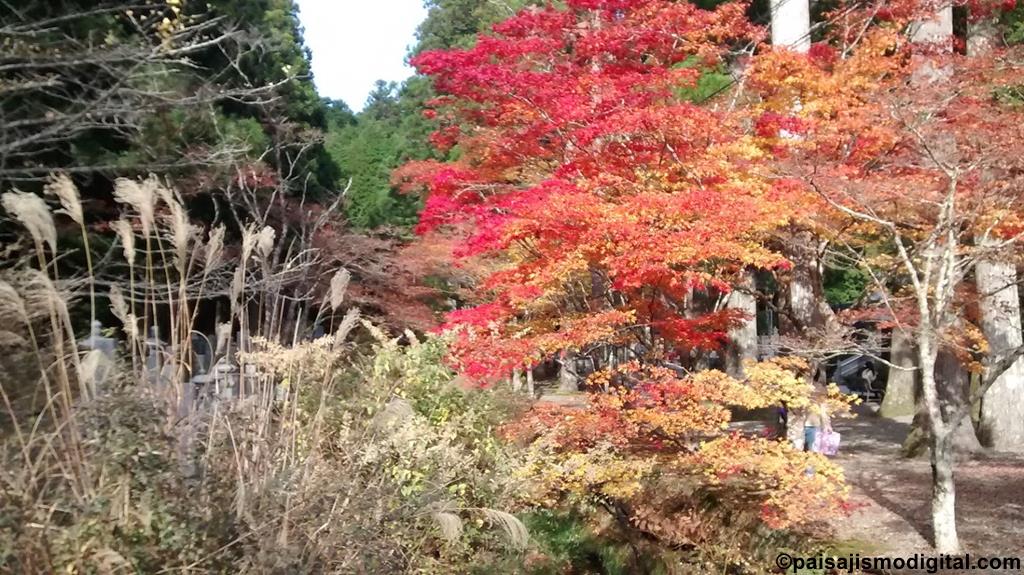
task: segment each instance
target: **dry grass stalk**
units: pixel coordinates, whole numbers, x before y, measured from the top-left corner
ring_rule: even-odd
[[[81,359],[78,369],[78,377],[82,386],[90,390],[90,395],[94,398],[97,394],[97,385],[102,378],[102,374],[109,370],[109,361],[104,352],[94,349],[87,352]]]
[[[330,302],[332,310],[336,311],[340,307],[343,302],[351,276],[348,270],[341,268],[333,276],[330,283]]]
[[[27,229],[38,246],[45,245],[49,246],[51,252],[56,253],[57,245],[57,235],[51,212],[43,199],[34,194],[16,191],[3,194],[0,200],[5,210]]]
[[[20,321],[23,318],[28,318],[28,314],[25,307],[25,303],[18,291],[8,282],[0,278],[0,318],[13,315]]]
[[[123,253],[126,262],[130,264],[134,263],[136,256],[136,247],[134,231],[130,223],[124,219],[118,219],[110,225],[116,233],[122,245]]]
[[[335,342],[339,345],[345,341],[346,341],[349,335],[361,318],[361,313],[358,308],[352,307],[346,314],[335,333]]]
[[[70,177],[65,174],[60,174],[51,177],[44,189],[47,194],[54,195],[58,198],[63,208],[63,213],[69,217],[79,225],[84,225],[84,217],[82,207],[78,190]]]
[[[487,519],[498,526],[504,531],[510,542],[513,546],[519,549],[525,549],[529,541],[529,533],[525,525],[517,518],[513,515],[504,511],[493,509],[481,509]]]
[[[44,189],[47,194],[57,196],[63,208],[62,212],[78,224],[81,231],[89,281],[90,299],[90,320],[95,322],[96,302],[95,276],[93,265],[89,236],[85,223],[83,211],[78,189],[68,175],[64,174],[50,176],[49,182]]]
[[[218,267],[222,261],[224,246],[225,227],[221,225],[210,230],[207,242],[205,246],[204,261],[207,272]]]
[[[254,225],[247,225],[241,229],[242,237],[241,263],[243,264],[251,258],[253,251],[259,238],[259,234],[256,230]]]
[[[234,302],[238,302],[244,290],[245,284],[245,266],[239,265],[235,270],[231,285],[231,300]]]
[[[134,209],[139,217],[143,235],[148,238],[155,224],[155,215],[158,187],[151,182],[141,183],[125,178],[120,178],[115,182],[114,197],[117,202],[127,205]]]
[[[437,511],[431,515],[437,523],[441,531],[443,538],[450,543],[454,543],[461,538],[463,531],[463,523],[461,518],[457,515],[449,511]]]
[[[195,233],[195,228],[190,224],[185,210],[178,198],[166,188],[160,187],[157,192],[168,209],[168,214],[165,219],[167,228],[171,235],[171,242],[175,250],[174,261],[177,268],[183,271],[188,259],[188,252],[191,241]]]

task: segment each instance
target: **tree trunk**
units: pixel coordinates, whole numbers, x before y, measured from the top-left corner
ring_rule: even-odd
[[[911,26],[911,34],[912,42],[921,44],[932,43],[944,44],[951,41],[953,33],[953,18],[951,6],[947,5],[933,14],[931,18],[914,22]]]
[[[562,393],[570,393],[579,391],[578,382],[578,377],[575,371],[576,367],[575,365],[576,353],[565,349],[561,354],[559,372],[559,386],[558,391]]]
[[[828,329],[836,323],[835,316],[825,299],[816,238],[810,231],[797,231],[790,239],[785,251],[787,258],[794,264],[786,288],[785,304],[789,312],[782,317],[790,321],[783,324],[782,332],[791,335],[806,335],[810,329]]]
[[[1011,351],[1023,344],[1017,270],[1013,263],[996,256],[977,262],[975,272],[982,327],[989,346],[989,360],[997,353]],[[981,439],[986,446],[1005,451],[1024,451],[1024,357],[1015,363],[1000,376],[985,393],[981,401],[980,426]],[[967,46],[968,56],[978,56],[990,53],[998,40],[998,21],[989,17],[969,22]],[[978,243],[983,248],[994,241],[990,238],[980,237]],[[992,181],[997,175],[983,172],[982,179]]]
[[[755,288],[753,272],[747,270],[742,273],[741,281],[729,295],[728,308],[741,311],[747,316],[741,325],[729,331],[729,343],[726,350],[726,371],[735,378],[742,378],[744,374],[743,363],[748,360],[757,360],[757,302],[754,293]]]
[[[834,317],[824,298],[819,260],[817,256],[817,240],[810,231],[797,231],[787,247],[786,255],[793,263],[793,268],[786,291],[786,304],[789,322],[783,324],[783,333],[804,335],[809,328],[823,328],[831,324]],[[773,44],[801,53],[806,53],[811,45],[809,0],[771,0],[770,5],[772,15],[771,30]]]
[[[1014,264],[1006,261],[997,261],[993,259],[978,262],[975,268],[982,328],[989,345],[989,360],[999,353],[1008,352],[1024,344],[1021,328],[1021,311],[1018,297],[1017,274]],[[980,432],[985,445],[1004,451],[1024,451],[1024,358],[1021,358],[997,378],[981,399]]]
[[[958,430],[947,424],[951,416],[962,402],[965,382],[961,382],[958,374],[962,367],[955,357],[945,359],[939,370],[945,379],[941,387],[937,381],[937,361],[939,357],[941,333],[936,330],[946,324],[941,320],[930,325],[949,310],[941,308],[933,310],[929,304],[931,290],[940,301],[952,295],[941,291],[956,285],[954,276],[938,277],[934,285],[917,285],[918,309],[921,324],[917,333],[918,364],[921,368],[921,383],[922,399],[927,419],[926,429],[929,435],[930,457],[933,473],[932,520],[935,549],[941,554],[959,554],[960,546],[956,530],[955,491],[953,464],[955,434]],[[949,53],[952,49],[952,6],[947,4],[927,19],[914,22],[911,27],[912,41],[916,44],[934,44]],[[912,84],[941,82],[951,74],[933,55],[935,47],[927,47],[912,56],[916,64],[911,80]],[[951,134],[932,143],[931,152],[936,158],[956,158],[956,140]],[[940,252],[926,254],[928,258],[955,260],[955,244],[947,242]],[[959,427],[973,434],[973,426],[967,418]],[[946,225],[951,225],[952,221],[942,221]],[[956,274],[948,268],[945,273]],[[907,267],[914,267],[908,260]]]
[[[792,244],[791,258],[794,264],[791,280],[789,286],[789,295],[788,302],[792,319],[796,324],[797,330],[802,331],[821,324],[821,319],[817,312],[818,284],[820,280],[817,276],[817,259],[815,255],[813,246],[814,242],[810,232],[802,231],[796,234],[795,240]]]
[[[527,393],[530,398],[533,399],[535,398],[535,392],[534,381],[533,368],[531,367],[526,369],[526,379]]]
[[[922,387],[922,403],[927,414],[931,465],[933,474],[932,519],[935,549],[940,553],[957,554],[961,550],[956,530],[955,507],[955,488],[953,468],[953,439],[943,417],[936,378],[935,376],[938,356],[938,342],[933,331],[927,327],[922,327],[918,333],[918,362],[922,369],[921,375]]]
[[[962,408],[969,398],[969,374],[953,352],[942,348],[937,354],[933,370],[933,383],[942,421],[949,421],[956,412]],[[904,445],[905,454],[912,457],[923,455],[926,448],[932,449],[934,428],[930,420],[931,415],[924,396],[922,384],[917,412],[914,419],[912,431]],[[952,452],[962,454],[969,454],[981,451],[982,447],[970,418],[963,418],[955,428],[947,431]]]
[[[919,377],[916,369],[915,352],[912,339],[912,334],[900,328],[894,328],[891,335],[890,354],[889,362],[904,369],[889,367],[886,389],[878,414],[883,417],[891,418],[914,415],[916,408],[915,393]]]
[[[952,437],[945,433],[935,435],[931,448],[931,464],[933,480],[932,509],[932,519],[935,550],[941,554],[959,554],[961,550],[956,527],[955,500],[955,487],[953,467],[954,456],[952,442]]]
[[[801,53],[805,53],[809,50],[811,42],[810,33],[810,13],[808,0],[771,0],[770,4],[771,14],[771,31],[772,43],[776,46],[782,46]]]
[[[947,421],[969,401],[970,395],[970,374],[953,352],[943,348],[938,354],[935,375],[939,404],[943,419]],[[967,416],[959,422],[955,429],[951,430],[951,446],[955,453],[973,453],[983,450],[971,419]]]
[[[968,24],[967,53],[970,57],[988,54],[997,46],[1000,38],[998,17],[994,18],[969,19]]]

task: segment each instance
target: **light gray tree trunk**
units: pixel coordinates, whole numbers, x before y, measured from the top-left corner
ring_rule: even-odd
[[[935,548],[937,552],[951,555],[960,553],[960,546],[956,526],[955,503],[955,486],[953,470],[953,457],[952,438],[947,434],[935,436],[933,440],[931,462],[933,480],[932,513]]]
[[[787,258],[794,264],[787,287],[786,294],[787,298],[785,302],[789,309],[789,319],[793,324],[785,331],[801,335],[806,334],[808,330],[829,330],[837,327],[837,320],[824,295],[822,262],[819,256],[819,241],[812,232],[804,230],[792,235],[786,249]]]
[[[818,306],[815,295],[821,291],[820,282],[816,283],[818,264],[815,255],[813,235],[808,232],[798,232],[798,245],[795,251],[787,250],[787,255],[795,265],[786,292],[787,304],[795,322],[804,325],[798,326],[799,331],[813,324]],[[772,44],[805,54],[810,49],[810,13],[808,0],[770,0]],[[807,414],[802,410],[791,410],[787,413],[786,436],[790,443],[798,450],[804,449],[804,422]]]
[[[954,414],[965,407],[970,397],[970,377],[967,370],[951,350],[943,348],[937,352],[934,370],[934,379],[940,412],[945,422],[952,421]],[[930,419],[930,413],[924,399],[922,385],[916,391],[918,397],[917,408],[911,432],[904,444],[904,454],[911,457],[921,456],[933,447],[932,437],[933,429]],[[968,416],[958,421],[955,429],[951,424],[947,425],[950,444],[953,454],[970,454],[982,451],[982,447],[972,421]]]
[[[809,231],[800,231],[795,234],[787,248],[787,256],[794,263],[788,287],[788,305],[792,321],[795,322],[794,331],[801,334],[808,329],[824,326],[826,318],[822,311],[820,303],[823,302],[823,291],[815,238]]]
[[[940,391],[936,379],[936,365],[940,342],[936,328],[945,324],[941,318],[947,313],[958,279],[955,275],[956,248],[954,237],[956,183],[952,182],[938,225],[949,240],[943,245],[935,244],[936,253],[927,254],[928,262],[925,267],[930,270],[933,264],[940,266],[934,284],[925,283],[916,286],[920,324],[917,345],[922,384],[922,399],[927,417],[932,473],[932,520],[935,548],[938,553],[959,554],[960,546],[956,528],[955,499],[955,487],[953,469],[953,437],[955,429],[947,425],[939,395]],[[932,43],[942,45],[945,50],[951,50],[952,34],[952,6],[947,6],[937,9],[932,18],[912,23],[912,42],[917,43]],[[951,74],[925,50],[922,55],[914,55],[917,62],[911,81],[920,84],[941,82]],[[956,140],[950,137],[932,142],[932,153],[941,158],[955,158]],[[914,268],[906,253],[902,252],[907,268]],[[929,303],[934,293],[935,309]]]
[[[729,331],[729,343],[726,350],[726,371],[734,377],[740,378],[744,377],[743,362],[757,359],[757,301],[754,294],[755,288],[754,276],[752,271],[746,269],[742,274],[740,282],[729,295],[728,308],[741,311],[747,316],[741,325]]]
[[[805,53],[810,49],[810,13],[808,0],[771,0],[770,4],[771,14],[771,35],[773,45],[786,47],[797,52]]]
[[[951,40],[953,32],[953,18],[951,5],[946,5],[935,12],[931,18],[918,20],[911,24],[910,30],[912,42],[917,43],[945,43]]]
[[[979,300],[982,329],[988,343],[990,359],[999,352],[1007,352],[1023,344],[1017,271],[1014,263],[1008,260],[1010,254],[995,254],[978,262],[974,269]],[[1002,451],[1024,451],[1024,357],[1016,362],[1000,376],[985,393],[981,402],[979,432],[985,445]],[[998,39],[997,21],[986,18],[969,24],[967,47],[969,56],[979,56],[991,52]],[[981,248],[988,248],[998,241],[988,236],[979,236],[978,243]],[[996,176],[987,172],[981,176],[990,181]]]
[[[936,360],[935,375],[940,409],[942,413],[944,421],[951,421],[954,413],[960,410],[969,402],[970,394],[970,374],[960,360],[950,349],[940,349]],[[967,417],[959,421],[956,426],[949,429],[951,446],[955,453],[972,453],[981,451],[982,447],[971,419]]]
[[[986,54],[992,51],[996,46],[999,40],[998,18],[983,18],[976,21],[968,20],[967,56],[977,56]]]
[[[912,339],[913,335],[907,331],[898,327],[892,330],[890,349],[890,362],[901,369],[894,367],[889,368],[885,394],[880,407],[879,416],[893,418],[914,415],[916,408],[915,391],[917,387],[919,373],[916,369],[916,355]]]
[[[936,333],[922,321],[922,326],[918,331],[918,358],[921,369],[923,403],[930,425],[930,457],[933,479],[932,510],[932,520],[936,552],[950,554],[957,554],[961,551],[956,529],[955,510],[955,485],[953,473],[953,455],[951,430],[946,426],[942,413],[935,374],[938,354],[938,344]]]
[[[575,365],[576,353],[565,349],[561,354],[560,358],[559,377],[559,386],[558,391],[564,393],[570,393],[579,391],[579,378],[575,371]]]
[[[1016,266],[1011,262],[992,260],[978,261],[975,271],[981,317],[982,329],[988,342],[991,358],[998,352],[1007,352],[1024,344],[1021,328],[1021,313],[1018,295]],[[1000,376],[985,393],[981,401],[980,433],[985,444],[996,449],[1010,451],[1024,451],[1024,359],[1019,359]]]
[[[810,231],[797,231],[785,253],[794,265],[786,291],[790,318],[796,324],[787,331],[803,334],[808,328],[826,327],[835,318],[824,299],[819,259],[817,255],[817,239]],[[772,0],[770,4],[772,15],[772,44],[805,54],[810,48],[810,13],[808,0]]]

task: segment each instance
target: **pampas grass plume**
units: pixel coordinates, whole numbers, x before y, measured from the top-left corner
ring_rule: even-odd
[[[47,194],[54,195],[58,198],[63,208],[63,212],[79,225],[84,225],[84,217],[78,190],[70,177],[65,174],[60,174],[52,176],[44,189]]]
[[[122,244],[124,256],[127,262],[132,263],[135,261],[136,252],[135,247],[135,238],[134,231],[131,225],[127,220],[120,219],[110,224],[118,236]]]
[[[332,310],[337,310],[343,302],[351,276],[349,271],[341,267],[333,276],[330,283],[330,301]]]
[[[27,229],[37,244],[45,243],[50,246],[51,251],[56,252],[57,238],[56,230],[51,213],[44,200],[37,195],[18,191],[3,193],[1,202],[6,211],[10,214]]]
[[[116,201],[130,206],[136,211],[140,219],[143,234],[148,237],[155,223],[155,212],[157,197],[157,187],[148,182],[141,184],[133,180],[125,178],[120,178],[115,182],[114,197]]]

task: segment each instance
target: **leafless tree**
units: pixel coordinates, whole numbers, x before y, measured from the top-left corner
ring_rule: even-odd
[[[242,144],[229,142],[169,158],[146,152],[145,141],[140,147],[144,153],[126,157],[90,150],[90,144],[100,140],[120,150],[136,142],[146,122],[157,113],[173,109],[195,109],[226,101],[257,104],[273,101],[276,88],[292,79],[288,78],[270,85],[226,84],[202,65],[200,56],[212,54],[236,64],[259,45],[251,33],[232,28],[224,19],[182,12],[179,2],[153,3],[113,0],[89,7],[66,2],[0,2],[0,161],[0,183],[42,179],[56,168],[68,173],[161,173],[179,168],[228,163],[246,151]]]

